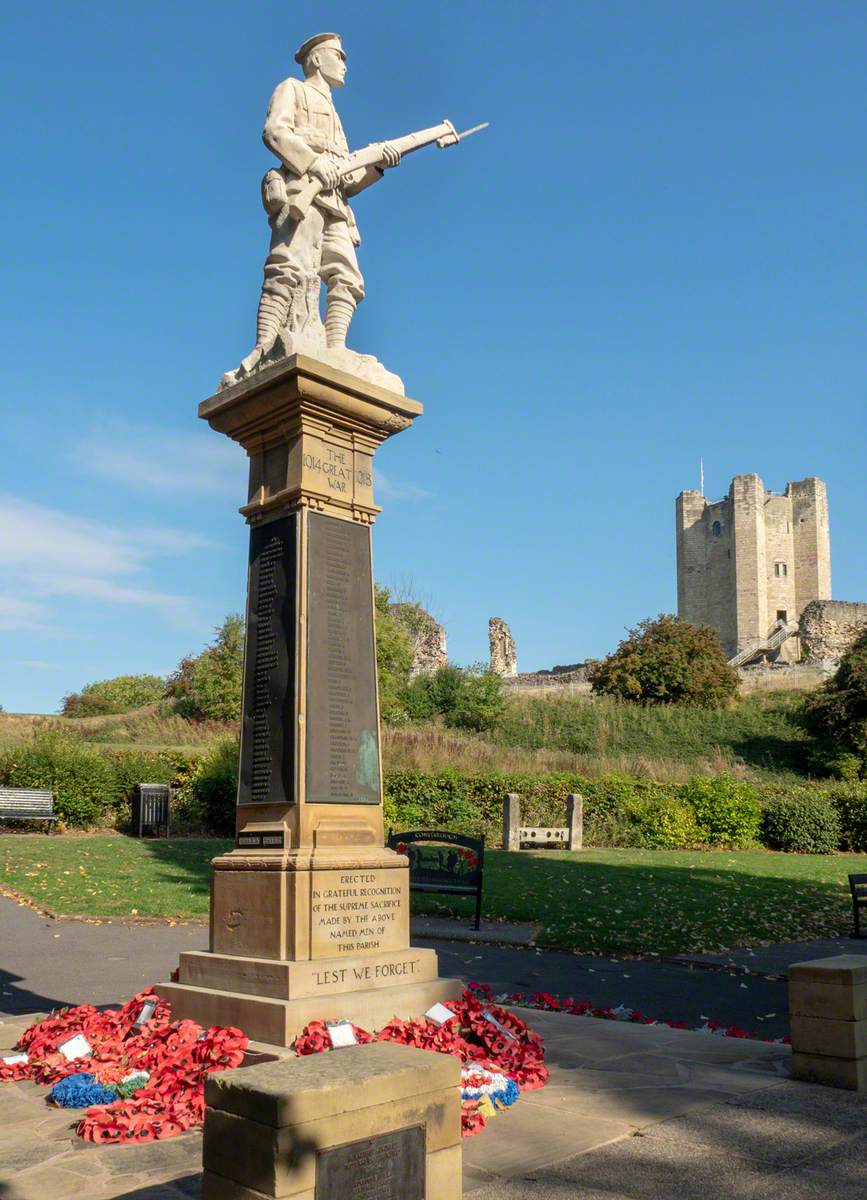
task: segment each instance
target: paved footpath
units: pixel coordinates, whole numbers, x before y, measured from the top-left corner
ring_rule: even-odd
[[[695,1027],[708,1017],[774,1038],[788,1033],[786,980],[745,973],[736,963],[726,970],[714,962],[705,965],[585,956],[521,947],[426,938],[415,935],[412,943],[437,949],[442,975],[487,982],[498,992],[540,991],[592,1002],[594,1006],[629,1005],[658,1020],[682,1020]],[[45,917],[26,905],[0,897],[0,1013],[44,1012],[64,1003],[112,1004],[121,1002],[148,985],[167,980],[182,950],[207,948],[207,931],[204,925],[127,924],[118,920],[96,924]],[[796,959],[820,956],[818,952],[796,955]]]
[[[545,1089],[524,1095],[511,1110],[492,1119],[480,1135],[463,1142],[463,1194],[476,1200],[671,1200],[778,1200],[863,1200],[867,1186],[867,1099],[787,1080],[789,1051],[781,1046],[520,1009],[544,1037],[551,1076]],[[200,1197],[201,1135],[198,1130],[169,1141],[135,1146],[89,1146],[74,1135],[72,1113],[46,1108],[43,1088],[23,1083],[0,1085],[0,1197],[5,1200],[190,1200]],[[14,1040],[25,1021],[0,1023],[0,1046]]]

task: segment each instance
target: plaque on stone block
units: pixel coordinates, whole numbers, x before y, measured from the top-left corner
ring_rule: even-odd
[[[306,801],[314,803],[377,804],[381,801],[371,564],[369,527],[312,512],[308,519],[308,617]]]
[[[251,529],[243,712],[238,804],[294,803],[293,782],[295,755],[295,670],[297,547],[298,517],[293,514]]]
[[[317,1155],[315,1200],[425,1200],[425,1130],[423,1125],[410,1128],[319,1151]]]

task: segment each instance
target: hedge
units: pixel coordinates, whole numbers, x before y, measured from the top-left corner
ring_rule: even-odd
[[[867,852],[867,782],[812,781],[794,789],[775,784],[748,784],[728,774],[698,777],[681,785],[611,774],[591,779],[570,772],[533,775],[510,773],[463,774],[453,769],[432,773],[400,770],[383,772],[385,831],[429,827],[485,836],[490,846],[501,844],[503,794],[513,791],[521,796],[523,825],[555,826],[565,824],[565,796],[576,791],[584,797],[584,843],[589,846],[663,848],[766,846],[817,853],[834,849]],[[100,750],[65,733],[39,732],[27,745],[0,753],[0,785],[47,787],[54,791],[56,809],[64,825],[83,828],[128,826],[133,786],[139,781],[166,782],[173,787],[172,828],[177,833],[209,833],[231,837],[234,827],[238,745],[231,739],[194,758],[170,751]]]
[[[191,782],[196,772],[196,760],[174,751],[157,752],[99,749],[62,731],[38,732],[28,744],[0,752],[0,786],[47,788],[54,792],[54,805],[62,827],[90,828],[125,827],[130,824],[133,789],[137,782],[163,782],[173,786],[172,826],[179,832],[198,832],[202,824]]]
[[[772,799],[763,812],[763,840],[766,845],[776,850],[823,854],[836,852],[841,840],[841,819],[839,811],[828,797],[813,794],[798,788],[792,795]]]

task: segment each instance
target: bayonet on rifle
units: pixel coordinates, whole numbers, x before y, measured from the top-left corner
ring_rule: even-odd
[[[402,156],[435,142],[439,148],[445,148],[456,144],[463,139],[488,127],[489,123],[484,122],[459,134],[450,120],[446,119],[437,126],[405,135],[389,142]],[[337,163],[338,173],[341,178],[361,168],[377,165],[381,159],[383,143],[373,143],[352,153],[345,159]],[[313,178],[294,196],[289,206],[289,212],[294,221],[301,221],[324,186],[321,180]]]

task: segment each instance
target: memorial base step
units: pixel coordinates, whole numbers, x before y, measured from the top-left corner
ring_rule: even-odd
[[[346,955],[336,958],[295,961],[235,956],[204,951],[187,951],[180,954],[178,982],[185,985],[287,1000],[324,996],[371,988],[380,988],[436,980],[438,976],[438,957],[435,949],[411,948],[364,955]]]
[[[285,1000],[274,997],[219,990],[180,983],[165,983],[157,985],[156,992],[171,1004],[173,1019],[191,1019],[203,1026],[232,1026],[240,1029],[252,1040],[278,1046],[289,1046],[310,1021],[347,1019],[366,1030],[377,1030],[394,1018],[420,1017],[435,1003],[459,999],[464,987],[462,980],[445,978],[406,984]]]

